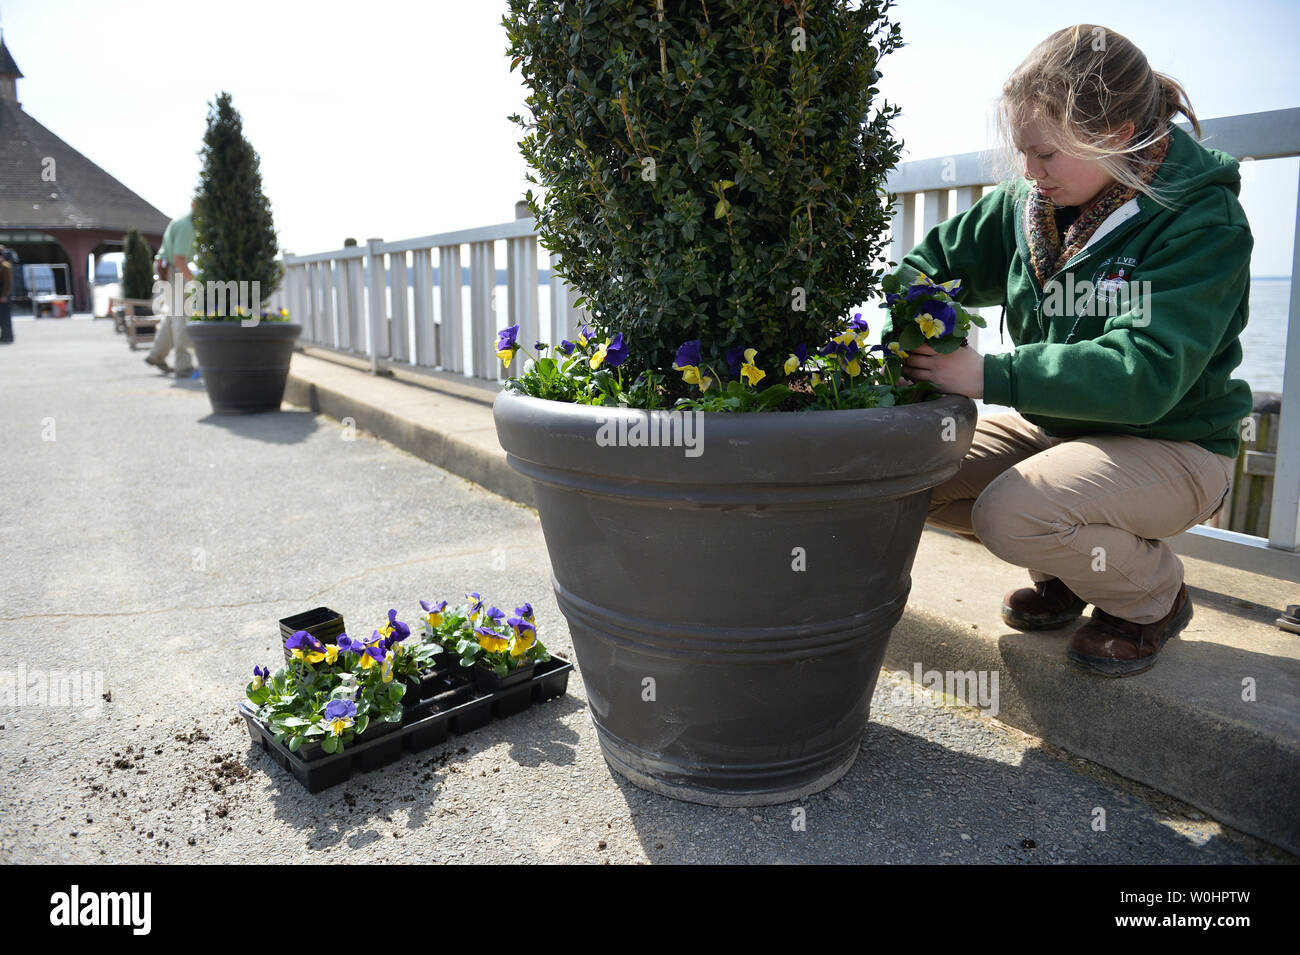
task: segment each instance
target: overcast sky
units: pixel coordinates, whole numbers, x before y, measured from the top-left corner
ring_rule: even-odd
[[[218,1],[0,0],[5,41],[24,75],[17,88],[24,110],[169,215],[184,211],[196,183],[208,100],[229,90],[257,152],[283,247],[301,253],[340,247],[343,237],[396,239],[505,221],[527,185],[510,113],[523,110],[524,89],[508,68],[501,0],[386,0],[364,4],[331,0],[224,0]],[[929,0],[903,0],[893,11],[907,45],[883,61],[882,93],[905,110],[894,126],[905,145],[904,161],[984,149],[992,144],[991,112],[1002,83],[1035,44],[1057,29],[1078,22],[1098,23],[1137,42],[1155,68],[1182,81],[1200,118],[1300,106],[1300,68],[1293,48],[1300,31],[1300,4],[1293,0],[1250,0],[1233,4],[1195,0],[1058,0],[1050,4]],[[1255,234],[1254,275],[1290,273],[1300,161],[1289,159],[1258,163],[1241,196]]]

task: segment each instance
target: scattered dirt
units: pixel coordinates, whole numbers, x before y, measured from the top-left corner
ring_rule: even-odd
[[[249,768],[232,754],[227,754],[213,758],[215,766],[209,782],[213,791],[221,792],[232,783],[248,779],[251,775]]]

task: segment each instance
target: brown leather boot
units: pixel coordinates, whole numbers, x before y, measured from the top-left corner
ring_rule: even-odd
[[[1193,607],[1184,585],[1180,587],[1172,609],[1164,618],[1148,625],[1120,619],[1095,607],[1090,622],[1077,630],[1069,644],[1068,657],[1076,665],[1095,673],[1113,677],[1137,674],[1149,669],[1155,664],[1158,653],[1167,641],[1177,636],[1192,619]]]
[[[1008,593],[1002,600],[1002,618],[1009,626],[1024,631],[1033,631],[1059,628],[1066,625],[1081,616],[1086,604],[1057,578],[1035,583],[1033,587],[1022,588]]]

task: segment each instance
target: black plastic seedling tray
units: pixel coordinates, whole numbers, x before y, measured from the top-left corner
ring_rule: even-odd
[[[256,718],[254,708],[244,700],[239,709],[247,724],[252,741],[261,746],[268,756],[313,794],[344,782],[355,773],[369,772],[391,764],[400,758],[403,751],[420,752],[445,741],[449,734],[464,734],[483,727],[492,719],[514,715],[534,704],[565,694],[572,663],[553,657],[549,662],[536,664],[531,680],[495,693],[484,694],[455,678],[449,679],[450,687],[405,708],[402,724],[385,724],[385,732],[348,747],[343,753],[307,760],[276,741],[274,733]],[[466,690],[470,691],[471,698],[464,700]]]

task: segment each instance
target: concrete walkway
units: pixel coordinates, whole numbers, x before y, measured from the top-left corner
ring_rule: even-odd
[[[0,631],[8,672],[89,671],[102,679],[103,693],[84,707],[0,703],[0,862],[199,861],[955,862],[1232,863],[1295,861],[1294,857],[1234,829],[1226,815],[1196,809],[1002,723],[1022,711],[1053,729],[1073,705],[1072,723],[1112,728],[1095,739],[1145,755],[1166,723],[1184,734],[1234,731],[1202,737],[1192,775],[1229,779],[1258,770],[1223,740],[1268,742],[1286,776],[1252,780],[1280,817],[1296,818],[1294,696],[1295,662],[1250,607],[1200,607],[1191,632],[1147,678],[1089,686],[1060,667],[1061,638],[1020,643],[996,625],[996,596],[1019,572],[987,562],[974,544],[927,532],[918,561],[961,561],[971,587],[945,607],[917,573],[914,606],[894,635],[894,666],[947,670],[977,639],[1002,672],[1000,719],[948,705],[895,672],[883,674],[859,760],[842,783],[803,802],[807,830],[792,828],[792,806],[728,811],[679,803],[639,791],[611,774],[600,755],[578,675],[565,697],[312,797],[252,747],[235,709],[254,664],[278,660],[277,618],[323,604],[343,612],[351,628],[377,625],[390,606],[412,621],[420,599],[443,599],[477,589],[499,604],[531,600],[547,645],[571,656],[566,627],[554,604],[541,529],[532,510],[369,435],[365,429],[393,428],[393,443],[411,443],[492,485],[489,404],[382,379],[302,355],[295,356],[293,395],[326,408],[244,418],[213,417],[200,382],[177,383],[147,367],[106,322],[19,322],[17,345],[0,348],[0,428],[7,491],[0,499]],[[1260,708],[1233,715],[1225,676],[1190,689],[1185,683],[1217,660],[1259,678]],[[1188,695],[1174,707],[1166,682]],[[1245,600],[1266,603],[1263,588]],[[335,419],[352,416],[361,432]]]

